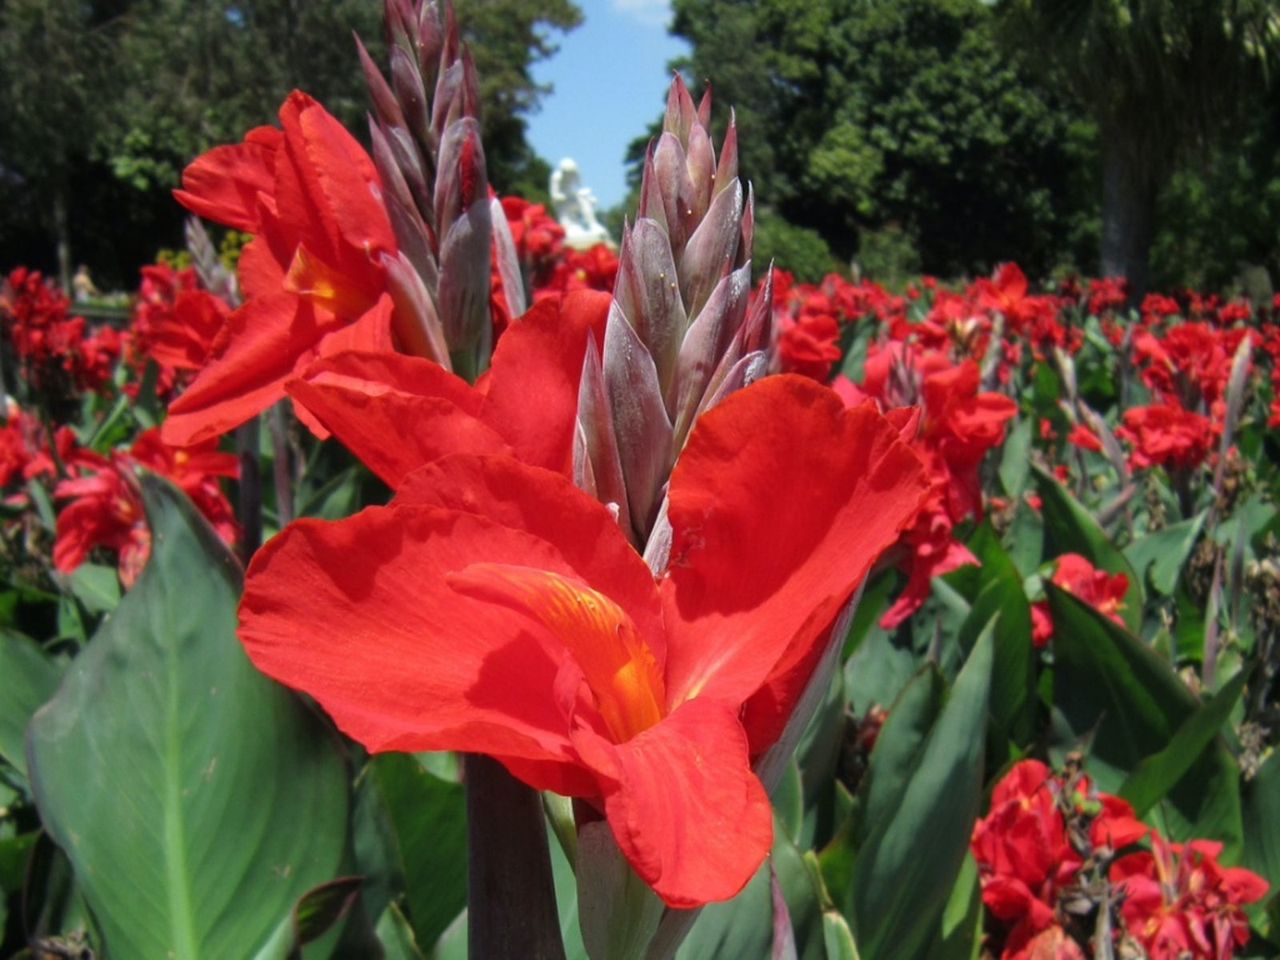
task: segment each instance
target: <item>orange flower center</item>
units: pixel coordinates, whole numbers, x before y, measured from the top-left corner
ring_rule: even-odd
[[[567,649],[581,669],[602,718],[615,742],[623,743],[657,723],[665,714],[665,684],[655,656],[625,611],[603,594],[548,571],[514,565],[479,563],[449,577],[450,586],[464,594],[522,612],[546,628]]]

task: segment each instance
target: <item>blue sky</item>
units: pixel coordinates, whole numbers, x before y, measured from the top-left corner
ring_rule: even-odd
[[[666,28],[670,18],[669,0],[577,0],[584,15],[584,23],[566,36],[557,35],[561,48],[551,59],[535,66],[534,75],[537,82],[554,84],[554,92],[545,98],[541,109],[528,118],[529,143],[554,166],[565,156],[577,161],[584,183],[593,190],[604,209],[623,201],[626,192],[623,160],[629,141],[644,133],[647,125],[661,114],[669,81],[666,62],[688,49],[684,41],[668,36]]]

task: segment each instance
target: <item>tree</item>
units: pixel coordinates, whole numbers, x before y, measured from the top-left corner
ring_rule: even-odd
[[[1098,125],[1101,158],[1102,206],[1101,273],[1128,277],[1135,297],[1147,289],[1158,196],[1190,149],[1210,144],[1228,134],[1241,117],[1242,108],[1261,81],[1266,60],[1280,38],[1280,6],[1273,0],[1005,0],[1002,8],[1011,44],[1048,71],[1047,76],[1064,80],[1087,107]]]
[[[71,275],[71,183],[78,165],[83,163],[103,118],[97,107],[112,81],[105,54],[110,51],[118,4],[78,2],[74,0],[8,0],[0,5],[0,173],[5,193],[25,199],[31,218],[54,236],[58,271],[65,289],[69,287]]]
[[[742,166],[760,198],[793,223],[818,230],[842,258],[856,253],[860,234],[897,229],[915,241],[924,270],[948,274],[984,270],[1013,255],[1044,271],[1061,255],[1061,238],[1080,216],[1082,188],[1076,173],[1083,140],[1075,131],[1071,105],[1000,52],[992,10],[977,0],[675,0],[673,31],[691,41],[692,54],[676,65],[691,78],[710,80],[718,100],[735,106],[742,135]]]
[[[217,144],[238,141],[250,127],[271,122],[290,88],[301,88],[312,94],[361,138],[366,138],[367,96],[355,52],[353,32],[359,33],[377,61],[385,57],[381,4],[373,0],[125,0],[0,0],[0,257],[40,263],[43,239],[53,233],[68,280],[73,232],[79,255],[111,282],[133,282],[138,261],[153,256],[156,246],[181,243],[181,212],[168,195],[191,158]],[[524,119],[547,90],[532,81],[531,65],[554,52],[552,31],[572,29],[582,18],[573,0],[530,5],[523,0],[457,0],[457,12],[481,74],[485,142],[491,182],[500,190],[544,190],[549,170],[526,143]]]

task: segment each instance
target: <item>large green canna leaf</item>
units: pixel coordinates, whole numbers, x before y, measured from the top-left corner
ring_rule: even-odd
[[[1092,742],[1086,765],[1101,791],[1116,793],[1147,758],[1156,756],[1144,769],[1165,764],[1160,755],[1201,705],[1164,660],[1143,642],[1071,594],[1046,584],[1055,629],[1053,695],[1062,748]],[[1238,766],[1219,738],[1212,738],[1150,815],[1169,837],[1180,842],[1198,837],[1222,840],[1227,846],[1229,859],[1240,853],[1241,825]],[[1197,725],[1193,724],[1185,735],[1191,743]],[[1140,787],[1152,773],[1140,773]]]
[[[1023,745],[1031,739],[1034,711],[1035,664],[1031,610],[1018,569],[989,526],[983,525],[968,545],[982,563],[978,569],[980,589],[959,631],[960,645],[968,650],[992,618],[996,618],[993,630],[993,668],[990,702],[993,725],[992,747],[1000,754],[991,758],[994,766],[1002,760],[1011,740]]]
[[[1173,596],[1183,567],[1201,533],[1207,514],[1203,511],[1194,517],[1171,525],[1134,542],[1126,549],[1125,554],[1139,576],[1147,577],[1151,585],[1163,596]]]
[[[969,840],[979,807],[983,781],[983,764],[993,652],[991,627],[981,634],[941,709],[905,783],[892,815],[868,826],[868,836],[857,852],[850,893],[850,913],[859,953],[864,960],[904,960],[917,956],[931,935],[948,902],[968,850]]]
[[[467,883],[466,815],[463,785],[438,778],[426,769],[418,757],[405,754],[383,754],[371,761],[371,778],[390,818],[392,854],[398,872],[403,876],[408,916],[418,945],[433,945],[453,920],[466,907]]]
[[[32,716],[55,692],[62,674],[62,666],[43,651],[35,641],[13,630],[0,627],[0,677],[5,678],[0,685],[0,757],[12,764],[21,774],[26,775],[26,760],[23,746],[26,727]]]
[[[289,692],[255,671],[234,636],[241,574],[235,561],[186,499],[170,485],[148,477],[142,482],[152,533],[152,556],[139,582],[69,669],[59,692],[30,722],[27,745],[32,783],[43,822],[74,865],[76,879],[103,935],[108,956],[133,960],[249,957],[265,946],[305,893],[337,876],[345,844],[349,790],[344,765],[327,727]]]
[[[1164,748],[1143,760],[1126,779],[1119,793],[1130,802],[1138,816],[1142,816],[1174,788],[1194,763],[1219,736],[1241,696],[1248,678],[1248,671],[1241,671],[1210,700],[1199,707],[1184,721]]]
[[[1280,914],[1280,753],[1273,753],[1261,766],[1253,778],[1243,788],[1243,813],[1245,837],[1242,861],[1244,866],[1264,877],[1271,886],[1263,903],[1250,910],[1272,942],[1280,941],[1280,926],[1274,921]]]
[[[1129,586],[1122,614],[1130,631],[1137,633],[1141,628],[1145,596],[1142,580],[1123,553],[1113,544],[1091,514],[1052,476],[1037,468],[1033,471],[1038,492],[1042,499],[1042,512],[1049,549],[1045,556],[1054,557],[1066,553],[1076,553],[1085,557],[1097,568],[1112,573],[1124,573],[1128,579]]]

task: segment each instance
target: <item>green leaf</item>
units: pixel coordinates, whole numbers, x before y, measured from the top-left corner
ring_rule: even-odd
[[[1273,753],[1261,766],[1251,781],[1246,782],[1242,790],[1242,810],[1245,842],[1242,853],[1242,865],[1264,877],[1270,883],[1269,899],[1272,904],[1280,903],[1280,753]],[[1256,921],[1267,913],[1261,904],[1249,911]],[[1273,924],[1263,931],[1273,939],[1279,931]]]
[[[86,563],[77,568],[70,578],[71,591],[90,613],[106,613],[115,609],[121,599],[121,593],[119,579],[115,568],[102,565]]]
[[[290,693],[254,670],[234,636],[241,573],[235,561],[187,499],[169,484],[147,476],[142,483],[152,532],[152,556],[138,583],[70,668],[57,695],[36,714],[27,733],[32,782],[43,822],[74,865],[76,879],[100,927],[110,954],[121,957],[174,957],[183,960],[254,955],[307,891],[334,878],[343,854],[347,817],[347,777],[333,737],[323,723]]]
[[[383,949],[385,960],[423,960],[423,955],[417,944],[411,927],[401,911],[393,904],[389,904],[378,921],[375,930],[379,942]]]
[[[972,854],[967,854],[942,916],[937,940],[927,955],[933,960],[976,960],[981,951],[983,914],[978,868]]]
[[[991,711],[994,722],[992,739],[994,746],[1003,752],[1011,739],[1020,744],[1026,743],[1032,736],[1035,666],[1031,610],[1019,571],[990,528],[984,525],[970,543],[970,548],[980,560],[981,589],[959,632],[960,646],[969,650],[993,617],[994,655],[991,694]]]
[[[1018,501],[1026,487],[1030,468],[1030,458],[1029,453],[1032,437],[1033,417],[1022,417],[1017,419],[1009,431],[1001,453],[999,475],[1006,497]]]
[[[360,893],[362,879],[358,877],[343,877],[321,885],[307,892],[298,900],[290,914],[280,925],[270,940],[255,956],[254,960],[302,960],[301,947],[313,942],[346,917]]]
[[[1110,540],[1087,510],[1051,475],[1037,468],[1033,472],[1042,503],[1042,510],[1049,549],[1045,554],[1051,558],[1066,553],[1077,553],[1089,560],[1095,567],[1113,574],[1124,573],[1128,579],[1129,587],[1125,600],[1123,615],[1129,630],[1137,634],[1141,627],[1144,605],[1144,593],[1142,581],[1124,555]]]
[[[775,909],[773,891],[774,877],[783,897],[788,917],[794,931],[798,955],[803,960],[814,960],[821,956],[823,932],[820,921],[822,913],[820,882],[801,854],[786,836],[775,818],[775,842],[770,858],[760,868],[745,889],[730,901],[712,904],[702,910],[676,955],[681,960],[738,960],[742,958],[771,957],[773,952]]]
[[[0,756],[10,763],[25,777],[27,773],[24,740],[25,731],[32,716],[55,692],[62,674],[62,667],[50,657],[32,640],[16,631],[0,628],[0,674],[4,679],[0,686]]]
[[[826,910],[823,914],[824,947],[827,960],[860,960],[858,951],[846,920],[837,910]]]
[[[1200,704],[1161,657],[1127,631],[1080,600],[1050,583],[1045,585],[1055,626],[1053,691],[1055,719],[1060,725],[1057,761],[1069,750],[1092,739],[1086,765],[1101,791],[1116,793],[1144,759],[1163,750]],[[1198,837],[1223,840],[1232,856],[1239,848],[1241,832],[1237,765],[1222,743],[1218,740],[1204,749],[1157,810],[1165,833],[1178,842]]]
[[[867,960],[894,960],[916,956],[944,910],[965,857],[981,797],[984,749],[993,653],[993,638],[989,628],[978,640],[934,724],[892,818],[883,826],[875,825],[855,858],[850,911],[860,954]]]
[[[1157,753],[1144,758],[1124,782],[1118,794],[1130,802],[1137,816],[1141,817],[1173,788],[1219,734],[1243,692],[1249,671],[1240,671],[1210,700],[1197,708],[1181,725],[1166,746]]]
[[[855,841],[860,845],[872,833],[887,829],[898,809],[942,705],[945,692],[945,681],[934,665],[928,663],[917,674],[893,703],[878,735],[858,791],[862,814],[854,832]]]
[[[459,784],[445,781],[428,772],[421,761],[412,755],[387,753],[371,760],[372,775],[392,823],[394,851],[404,882],[408,916],[418,944],[432,945],[466,905],[467,883],[466,814],[464,788]]]
[[[1207,514],[1204,510],[1193,518],[1176,523],[1136,541],[1125,550],[1125,554],[1139,577],[1147,577],[1152,587],[1164,596],[1173,596],[1181,571],[1199,536]]]
[[[1018,503],[1011,526],[1007,533],[1005,540],[1010,557],[1021,574],[1025,577],[1035,572],[1042,564],[1044,540],[1044,522],[1042,516],[1030,504],[1023,500]]]
[[[620,851],[607,821],[584,823],[579,829],[575,869],[581,934],[588,953],[594,960],[644,960],[649,943],[662,917],[664,904],[649,886],[636,874]]]

